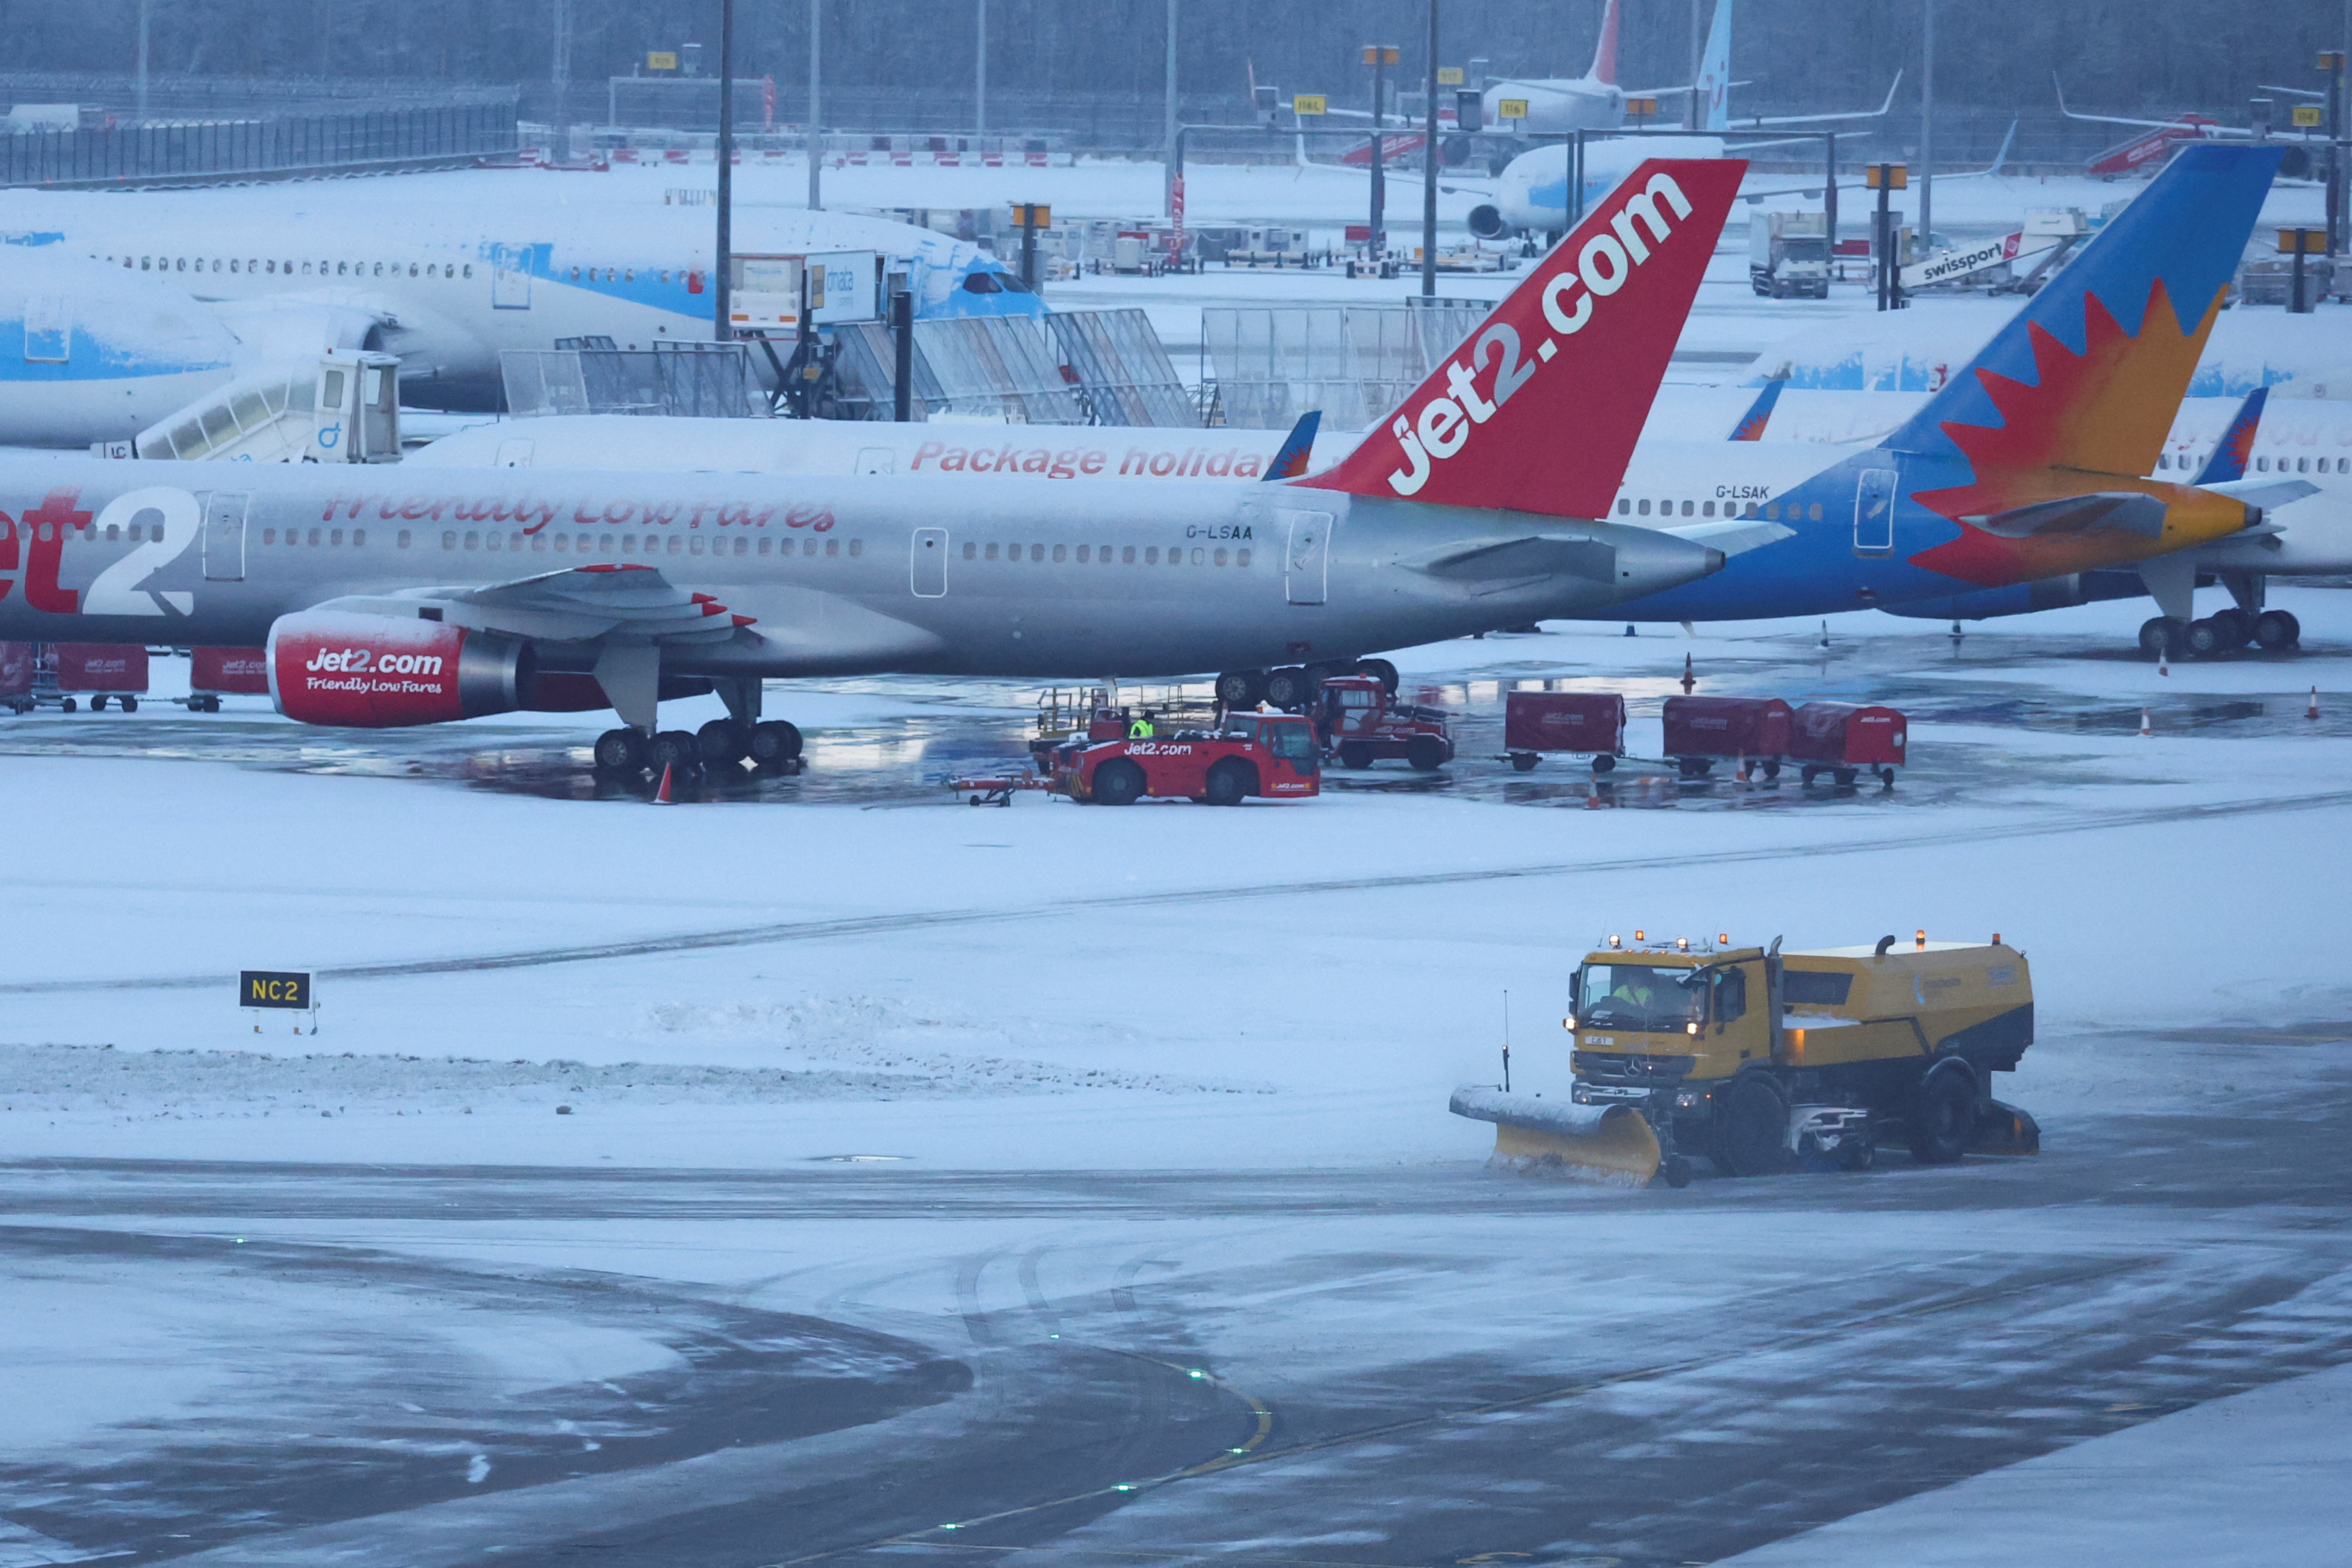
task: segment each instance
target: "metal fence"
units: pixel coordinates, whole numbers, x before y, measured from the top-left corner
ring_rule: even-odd
[[[1046,318],[1047,331],[1027,317],[992,317],[921,321],[914,324],[913,414],[918,420],[947,413],[1002,417],[1018,424],[1193,426],[1201,423],[1194,405],[1142,310],[1057,312]],[[876,322],[836,329],[835,404],[847,417],[887,419],[893,405],[895,350],[888,331]]]
[[[1209,307],[1202,310],[1202,358],[1224,424],[1239,428],[1286,428],[1308,410],[1320,410],[1326,429],[1361,429],[1396,405],[1476,328],[1492,308],[1486,301],[1442,300],[1430,306]]]
[[[1064,361],[1073,371],[1098,425],[1133,426],[1181,426],[1199,424],[1198,412],[1144,310],[1135,308],[1111,310],[1056,312],[1045,318]]]
[[[120,188],[145,183],[199,183],[215,178],[261,177],[513,153],[518,149],[516,108],[511,100],[339,113],[164,122],[0,136],[0,185],[102,185]]]
[[[499,356],[508,411],[517,418],[554,415],[606,414],[659,416],[740,418],[767,416],[771,411],[753,364],[750,343],[680,343],[650,351],[627,351],[598,346],[538,351],[506,351]]]

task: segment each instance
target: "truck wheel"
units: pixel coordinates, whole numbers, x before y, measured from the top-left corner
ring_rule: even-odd
[[[1339,758],[1341,765],[1351,770],[1367,770],[1373,762],[1369,747],[1360,742],[1346,742],[1339,749]]]
[[[1441,768],[1446,760],[1444,744],[1433,737],[1424,735],[1414,738],[1408,745],[1406,758],[1409,765],[1417,771],[1433,772]]]
[[[120,706],[122,711],[127,713],[135,712],[138,707],[138,700],[135,697],[127,695],[120,699]]]
[[[1878,775],[1884,786],[1890,790],[1894,787],[1896,776],[1894,768],[1890,766],[1882,766],[1877,770]]]
[[[75,712],[77,708],[77,700],[73,698],[68,697],[61,700],[60,706],[60,711],[68,714]]]
[[[1741,1177],[1783,1173],[1790,1167],[1789,1142],[1790,1106],[1777,1081],[1764,1073],[1751,1071],[1739,1076],[1718,1100],[1716,1149],[1728,1173]]]
[[[1238,806],[1253,793],[1255,782],[1248,764],[1236,759],[1227,759],[1210,770],[1205,779],[1205,801],[1212,805]]]
[[[1133,763],[1122,760],[1112,760],[1102,764],[1095,773],[1092,794],[1095,800],[1106,805],[1132,805],[1145,792],[1147,782],[1141,768]]]
[[[1392,663],[1384,659],[1373,658],[1360,661],[1358,667],[1360,673],[1380,679],[1388,697],[1394,698],[1402,683],[1400,673]]]
[[[1509,754],[1509,759],[1515,770],[1521,773],[1531,772],[1538,764],[1539,759],[1538,754],[1533,752],[1517,752]]]
[[[1837,1156],[1837,1163],[1842,1170],[1857,1173],[1871,1170],[1875,1163],[1875,1145],[1873,1138],[1867,1131],[1860,1135],[1850,1138],[1841,1145]]]
[[[1806,766],[1801,769],[1801,782],[1803,786],[1809,787],[1815,784],[1821,770],[1811,766]]]
[[[1297,711],[1306,707],[1312,696],[1313,687],[1306,670],[1297,667],[1286,667],[1267,672],[1264,685],[1264,700],[1277,709],[1286,711]]]
[[[1617,759],[1613,754],[1606,753],[1593,755],[1591,765],[1592,772],[1597,774],[1605,774],[1614,770]]]
[[[1685,779],[1704,779],[1711,771],[1713,763],[1712,759],[1702,757],[1684,757],[1676,759],[1678,773]]]
[[[1838,769],[1833,771],[1833,781],[1836,787],[1843,789],[1850,789],[1855,786],[1858,776],[1857,771],[1853,769]]]
[[[1768,759],[1762,764],[1764,777],[1769,781],[1777,780],[1781,769],[1782,763],[1777,759]]]
[[[1215,683],[1216,697],[1227,709],[1234,710],[1253,710],[1265,696],[1265,679],[1264,673],[1256,670],[1239,670],[1219,674]]]
[[[92,696],[89,700],[90,711],[95,712],[104,711],[108,699],[103,695]]]
[[[1964,1154],[1975,1121],[1976,1097],[1973,1086],[1958,1070],[1933,1071],[1919,1087],[1906,1125],[1908,1145],[1915,1160],[1923,1165],[1958,1163]]]

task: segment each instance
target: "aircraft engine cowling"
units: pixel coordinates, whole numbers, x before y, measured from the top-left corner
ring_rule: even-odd
[[[1492,204],[1481,204],[1473,207],[1467,217],[1467,226],[1475,237],[1489,241],[1504,237],[1511,231],[1498,207]]]
[[[323,611],[283,616],[272,625],[266,647],[270,691],[278,711],[300,722],[325,726],[385,728],[440,722],[511,711],[530,706],[536,666],[528,642],[419,618]]]

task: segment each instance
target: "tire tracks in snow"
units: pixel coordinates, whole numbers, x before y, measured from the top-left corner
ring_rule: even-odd
[[[1939,833],[1902,833],[1850,840],[1499,868],[1329,879],[1048,900],[1027,905],[969,908],[778,922],[663,936],[464,956],[320,966],[313,972],[321,980],[359,981],[527,968],[1066,916],[1076,914],[1328,894],[1732,865],[2022,839],[2352,805],[2352,790],[2121,811],[2074,813],[2005,826],[1975,826]],[[45,994],[208,988],[221,984],[221,973],[163,976],[0,983],[0,994]]]

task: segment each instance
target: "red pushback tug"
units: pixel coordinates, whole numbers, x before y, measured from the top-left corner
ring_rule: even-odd
[[[1453,760],[1455,752],[1447,716],[1440,710],[1398,702],[1379,675],[1360,674],[1328,678],[1323,682],[1316,709],[1317,732],[1326,751],[1336,754],[1343,767],[1359,771],[1381,759],[1402,759],[1415,770],[1431,773]]]
[[[1247,797],[1303,798],[1319,795],[1319,766],[1311,722],[1306,716],[1277,713],[1232,714],[1216,729],[1181,729],[1148,738],[1073,741],[1056,749],[1052,759],[1052,788],[1081,804],[1126,805],[1146,797],[1180,797],[1209,805],[1237,805]]]

